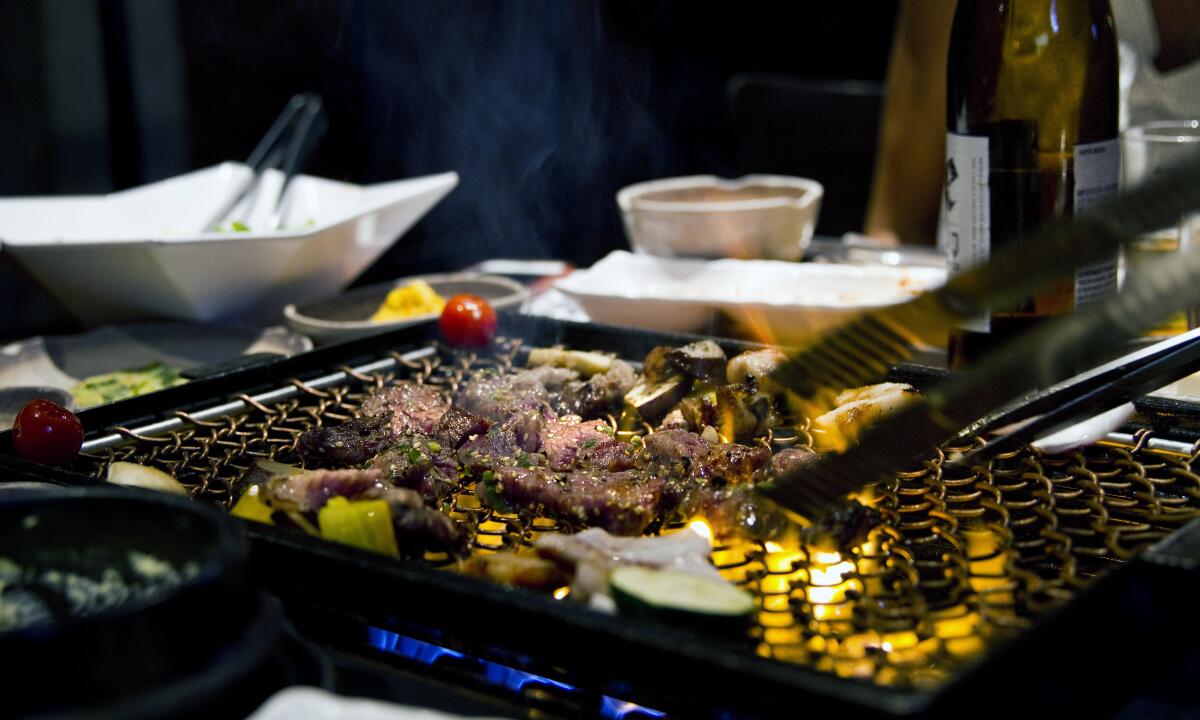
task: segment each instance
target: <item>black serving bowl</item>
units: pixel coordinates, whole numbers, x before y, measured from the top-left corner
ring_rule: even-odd
[[[87,714],[133,711],[139,716],[174,716],[183,708],[200,706],[215,693],[253,671],[274,645],[280,628],[276,612],[265,611],[264,600],[249,580],[246,541],[239,526],[220,512],[185,499],[144,491],[102,487],[0,494],[0,556],[20,567],[27,579],[48,569],[98,580],[107,569],[113,569],[128,583],[148,577],[135,572],[130,552],[143,553],[178,569],[191,568],[182,579],[141,598],[118,601],[86,615],[71,611],[72,594],[56,592],[40,580],[22,583],[52,611],[40,621],[0,633],[0,658],[4,658],[5,715]]]

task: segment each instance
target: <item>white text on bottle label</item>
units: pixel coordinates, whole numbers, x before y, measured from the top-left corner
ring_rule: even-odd
[[[1079,215],[1089,207],[1116,195],[1119,175],[1119,151],[1116,139],[1093,143],[1076,145],[1074,151],[1074,212]],[[1100,299],[1117,291],[1117,260],[1115,255],[1110,259],[1078,267],[1076,272],[1075,301],[1077,306]]]
[[[990,253],[989,162],[988,138],[947,133],[946,162],[943,195],[944,221],[942,225],[941,245],[946,249],[948,269],[952,275],[984,263],[988,260]],[[965,329],[980,332],[989,332],[991,319],[985,314],[959,324]]]

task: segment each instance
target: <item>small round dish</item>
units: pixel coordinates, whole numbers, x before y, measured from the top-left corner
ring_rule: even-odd
[[[370,319],[392,289],[419,280],[425,281],[440,295],[445,298],[464,293],[477,295],[489,301],[496,310],[517,307],[529,297],[529,290],[522,284],[506,277],[465,273],[452,273],[416,276],[359,288],[328,298],[301,305],[288,305],[284,310],[284,317],[290,328],[309,337],[318,344],[334,343],[409,326],[435,318],[437,314],[425,314],[387,322],[377,322]]]
[[[733,181],[706,175],[663,179],[640,183],[623,188],[616,196],[631,247],[637,252],[661,256],[750,259],[801,260],[811,241],[824,192],[823,186],[813,179],[773,175],[748,175]]]

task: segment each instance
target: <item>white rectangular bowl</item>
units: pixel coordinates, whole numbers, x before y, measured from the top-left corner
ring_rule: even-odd
[[[220,319],[274,320],[286,304],[305,302],[343,289],[458,184],[456,172],[362,186],[303,175],[294,178],[280,231],[204,233],[199,231],[251,173],[244,164],[226,163],[156,183],[104,196],[0,199],[0,249],[9,254],[84,324],[159,318],[205,321]],[[283,177],[270,170],[258,193],[248,201],[247,226],[263,227]]]
[[[759,260],[704,260],[656,257],[616,250],[588,269],[578,271],[556,283],[556,288],[576,301],[593,321],[673,332],[707,332],[716,312],[722,312],[760,340],[787,344],[802,341],[867,309],[901,302],[945,282],[945,270],[925,267],[898,268],[880,265],[850,265]]]

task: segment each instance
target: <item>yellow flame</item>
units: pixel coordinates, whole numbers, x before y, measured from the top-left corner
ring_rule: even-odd
[[[824,565],[833,565],[839,563],[841,560],[841,556],[838,552],[822,551],[818,551],[813,554],[813,562]]]
[[[556,589],[553,593],[553,597],[557,600],[561,600],[567,597],[570,593],[570,587],[566,586],[563,586]]]
[[[697,518],[689,523],[688,527],[693,531],[705,538],[711,542],[713,538],[713,533],[710,525],[703,518]]]
[[[765,550],[770,553],[780,552],[783,550],[782,546],[774,542],[768,541],[764,543]]]
[[[855,569],[854,563],[848,561],[844,561],[824,568],[813,566],[810,570],[810,580],[813,585],[824,586],[833,586],[842,583],[844,576]]]

